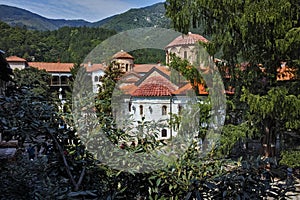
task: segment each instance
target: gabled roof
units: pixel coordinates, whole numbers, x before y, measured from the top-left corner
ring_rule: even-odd
[[[124,83],[135,83],[141,78],[141,74],[140,76],[139,74],[132,71],[130,72],[128,72],[123,75],[121,79],[121,82]]]
[[[70,72],[70,69],[73,68],[74,64],[75,63],[55,63],[39,62],[29,62],[29,66],[37,68],[41,70],[46,70],[48,72],[66,72],[64,73]]]
[[[137,89],[130,95],[135,96],[170,96],[174,93],[172,92],[178,89],[178,86],[177,86],[170,81],[169,76],[165,74],[155,67],[154,67],[144,76],[137,82],[136,83]]]
[[[137,88],[138,87],[133,84],[128,84],[130,85],[122,85],[120,86],[120,90],[125,94],[131,95]]]
[[[155,67],[156,68],[168,75],[170,75],[170,71],[167,66],[162,66],[159,64],[135,64],[133,70],[134,72],[139,73],[146,73],[150,71],[151,69]]]
[[[205,43],[209,41],[208,40],[202,36],[198,34],[194,34],[189,32],[187,35],[183,35],[179,36],[176,38],[170,43],[165,47],[166,49],[171,47],[180,46],[189,45],[193,45],[200,41]]]
[[[163,72],[159,69],[156,67],[152,67],[151,70],[148,71],[146,75],[144,75],[138,82],[137,81],[135,85],[139,86],[140,85],[147,79],[152,75],[150,74],[156,73],[161,76],[168,80],[169,83],[170,81],[170,79],[169,74],[167,74]],[[162,81],[161,79],[160,81]]]
[[[26,60],[17,56],[10,56],[5,59],[9,62],[28,62]]]
[[[114,54],[112,58],[115,59],[133,59],[135,58],[128,53],[122,50],[120,51],[115,54]]]

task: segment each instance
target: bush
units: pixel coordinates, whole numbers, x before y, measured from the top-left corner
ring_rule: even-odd
[[[283,165],[287,165],[289,167],[294,168],[296,167],[300,167],[300,151],[292,150],[288,150],[286,151],[282,151],[281,153],[281,157],[280,164]]]

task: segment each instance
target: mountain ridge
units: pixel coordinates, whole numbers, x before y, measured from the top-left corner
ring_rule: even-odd
[[[88,27],[100,27],[114,30],[118,31],[122,31],[135,28],[148,27],[153,27],[170,28],[170,20],[165,17],[165,12],[164,3],[157,3],[152,5],[141,8],[133,8],[123,13],[115,15],[108,17],[96,22],[89,22],[82,19],[75,20],[57,19],[53,19],[47,18],[22,8],[15,7],[6,5],[0,5],[0,20],[6,23],[11,26],[27,27],[27,29],[44,31],[49,30],[56,30],[64,26],[75,27],[87,26]]]

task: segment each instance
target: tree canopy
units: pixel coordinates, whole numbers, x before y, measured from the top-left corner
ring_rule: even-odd
[[[259,1],[237,0],[239,1],[215,0],[185,0],[181,1],[177,0],[167,0],[165,5],[167,10],[166,15],[171,18],[174,28],[186,34],[192,27],[200,26],[204,28],[204,32],[211,36],[211,44],[216,50],[222,50],[223,58],[233,65],[242,60],[250,62],[254,64],[262,64],[266,67],[268,71],[274,74],[281,61],[288,61],[291,65],[295,65],[299,66],[299,55],[300,11],[300,1],[290,0],[268,1],[270,0]]]

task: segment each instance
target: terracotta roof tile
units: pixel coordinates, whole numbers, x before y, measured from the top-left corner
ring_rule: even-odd
[[[123,58],[128,59],[133,59],[135,58],[128,53],[122,50],[121,51],[116,53],[117,54],[114,54],[112,58],[115,59],[123,59],[121,58],[125,59]]]
[[[165,48],[169,48],[174,46],[191,45],[192,45],[199,41],[206,42],[208,42],[208,40],[202,36],[198,34],[196,34],[188,33],[187,35],[183,35],[179,36],[172,41],[172,42],[168,44]]]
[[[9,62],[28,62],[24,59],[16,56],[10,56],[5,59]]]
[[[166,87],[171,91],[174,91],[178,89],[178,87],[169,80],[163,77],[158,75],[159,76],[152,76],[151,78],[151,76],[146,79],[142,82],[140,86],[144,85],[145,84],[158,84],[162,85]]]
[[[74,65],[74,63],[55,63],[39,62],[29,62],[29,66],[37,68],[41,70],[43,69],[47,71],[48,72],[70,72],[70,70]]]
[[[171,96],[172,94],[171,90],[165,86],[161,84],[151,83],[146,83],[148,84],[144,84],[137,88],[132,94],[132,96]]]

